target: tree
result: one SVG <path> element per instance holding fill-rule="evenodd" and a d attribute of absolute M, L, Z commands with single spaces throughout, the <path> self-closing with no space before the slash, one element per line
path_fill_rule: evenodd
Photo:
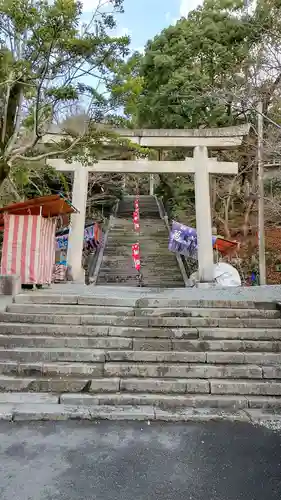
<path fill-rule="evenodd" d="M 107 93 L 107 89 L 114 74 L 128 52 L 129 37 L 115 37 L 110 34 L 115 26 L 115 14 L 122 11 L 123 0 L 115 0 L 99 1 L 89 22 L 81 25 L 82 4 L 74 0 L 55 0 L 51 3 L 46 0 L 0 0 L 0 186 L 9 176 L 15 167 L 26 169 L 26 164 L 43 162 L 50 157 L 62 157 L 70 160 L 74 157 L 85 163 L 94 161 L 104 150 L 104 145 L 118 145 L 118 138 L 98 125 L 111 110 L 112 103 Z M 86 117 L 79 130 L 68 123 L 69 116 L 82 112 Z M 59 136 L 50 136 L 49 133 L 55 123 L 59 123 L 61 132 Z"/>
<path fill-rule="evenodd" d="M 142 88 L 134 95 L 135 84 L 125 69 L 119 79 L 128 92 L 121 94 L 129 123 L 135 123 L 139 126 L 151 128 L 193 128 L 235 125 L 249 121 L 255 126 L 257 102 L 262 99 L 264 116 L 280 122 L 281 86 L 280 56 L 281 26 L 280 21 L 281 5 L 279 0 L 261 0 L 255 1 L 233 0 L 205 0 L 202 6 L 193 11 L 189 15 L 166 29 L 147 43 L 143 57 L 131 57 L 127 68 L 133 65 L 133 74 Z M 215 178 L 212 191 L 213 217 L 217 225 L 227 236 L 231 236 L 232 221 L 240 211 L 244 218 L 238 222 L 246 235 L 257 199 L 256 170 L 256 137 L 253 128 L 253 135 L 245 147 L 234 154 L 224 154 L 223 159 L 239 162 L 239 175 L 229 181 L 222 177 Z M 160 191 L 170 203 L 174 214 L 191 221 L 194 214 L 192 203 L 193 197 L 189 176 L 175 179 L 170 176 L 161 176 Z M 278 140 L 272 141 L 272 129 L 266 120 L 265 133 L 268 155 L 277 154 L 280 158 Z M 168 157 L 175 155 L 169 151 Z"/>

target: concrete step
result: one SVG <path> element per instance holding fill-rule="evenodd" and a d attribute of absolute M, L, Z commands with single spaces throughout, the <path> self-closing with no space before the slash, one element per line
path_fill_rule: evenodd
<path fill-rule="evenodd" d="M 114 277 L 119 278 L 118 277 L 122 278 L 122 277 L 130 279 L 130 278 L 134 278 L 138 274 L 137 273 L 133 266 L 127 266 L 127 269 L 123 269 L 117 265 L 114 267 L 115 266 L 110 267 L 103 265 L 101 267 L 100 274 L 103 275 L 107 275 L 110 277 Z"/>
<path fill-rule="evenodd" d="M 22 364 L 13 368 L 18 370 L 17 375 L 7 375 L 0 375 L 0 390 L 4 389 L 9 391 L 11 387 L 14 392 L 16 387 L 23 388 L 28 391 L 38 390 L 39 391 L 53 392 L 56 383 L 60 391 L 67 392 L 78 392 L 82 390 L 87 382 L 85 376 L 96 376 L 91 371 L 91 365 L 86 365 L 72 364 L 68 363 L 63 365 L 56 364 L 48 365 L 47 364 L 27 365 Z M 138 392 L 175 394 L 176 393 L 180 394 L 209 393 L 209 385 L 208 381 L 202 380 L 183 379 L 179 380 L 147 379 L 134 379 L 104 378 L 90 378 L 87 388 L 87 393 L 105 393 L 128 392 L 138 393 Z M 65 380 L 59 380 L 55 375 L 68 375 Z M 53 379 L 48 380 L 49 376 Z M 40 384 L 42 388 L 39 390 Z"/>
<path fill-rule="evenodd" d="M 113 280 L 115 279 L 106 276 L 106 273 L 105 275 L 101 274 L 97 281 L 97 285 L 106 285 L 124 287 L 129 287 L 127 286 L 133 287 L 137 287 L 136 279 L 127 279 L 129 280 L 123 279 L 124 280 L 118 279 Z"/>
<path fill-rule="evenodd" d="M 2 385 L 0 385 L 0 391 L 18 390 L 11 387 L 11 382 L 16 387 L 32 390 L 44 391 L 52 391 L 53 389 L 45 384 L 45 389 L 32 389 L 28 384 L 41 377 L 46 377 L 59 378 L 61 391 L 81 391 L 88 380 L 97 377 L 100 382 L 103 376 L 99 366 L 91 363 L 67 362 L 35 361 L 23 362 L 8 360 L 4 363 L 3 359 L 0 363 L 0 380 L 2 380 Z M 77 379 L 81 379 L 77 389 L 68 385 L 68 377 L 72 377 L 72 382 L 78 383 Z M 99 391 L 103 391 L 101 383 L 99 383 Z M 114 391 L 119 391 L 116 385 Z M 27 379 L 25 384 L 24 379 Z"/>
<path fill-rule="evenodd" d="M 146 267 L 150 265 L 152 268 L 156 265 L 161 266 L 162 264 L 162 272 L 163 270 L 163 266 L 168 263 L 175 263 L 175 267 L 177 267 L 177 262 L 175 257 L 173 254 L 163 255 L 155 254 L 157 255 L 150 255 L 146 254 L 141 260 L 142 266 L 146 266 Z M 123 254 L 117 257 L 116 255 L 110 255 L 106 252 L 103 257 L 103 262 L 113 263 L 114 265 L 118 264 L 119 265 L 128 262 L 128 255 Z"/>
<path fill-rule="evenodd" d="M 145 378 L 173 378 L 214 379 L 262 379 L 263 375 L 262 368 L 257 365 L 215 365 L 200 363 L 202 364 L 191 363 L 187 364 L 155 363 L 130 363 L 106 362 L 104 366 L 104 375 L 108 377 L 115 377 L 126 378 L 130 377 Z M 280 386 L 280 395 L 281 393 L 281 382 L 277 382 Z"/>
<path fill-rule="evenodd" d="M 127 248 L 131 249 L 131 245 L 135 243 L 139 238 L 136 235 L 125 242 L 114 239 L 108 240 L 107 244 L 105 248 L 105 253 L 115 252 L 118 250 L 125 252 L 129 249 Z M 145 253 L 146 255 L 150 254 L 155 255 L 161 253 L 167 254 L 169 251 L 169 255 L 175 255 L 168 250 L 168 245 L 167 241 L 162 242 L 164 243 L 158 242 L 159 243 L 153 242 L 150 244 L 145 242 Z M 140 241 L 141 250 L 143 251 L 142 244 L 143 246 L 143 241 Z"/>
<path fill-rule="evenodd" d="M 42 372 L 42 364 L 54 373 L 70 374 L 73 372 L 64 366 L 71 364 L 76 368 L 72 371 L 77 375 L 87 374 L 99 377 L 105 376 L 119 378 L 127 377 L 164 379 L 168 378 L 179 379 L 185 378 L 204 379 L 218 378 L 245 379 L 256 379 L 280 381 L 281 377 L 281 353 L 257 353 L 185 352 L 119 351 L 91 349 L 71 349 L 63 347 L 49 348 L 33 347 L 0 349 L 0 373 L 6 374 L 23 373 L 23 368 L 26 375 Z M 59 370 L 62 365 L 63 371 Z"/>
<path fill-rule="evenodd" d="M 108 238 L 109 247 L 111 243 L 114 247 L 118 241 L 122 246 L 126 246 L 133 243 L 138 238 L 141 244 L 146 245 L 147 243 L 151 243 L 150 248 L 155 248 L 159 247 L 164 249 L 166 243 L 166 249 L 169 253 L 168 246 L 168 242 L 169 238 L 167 232 L 166 236 L 161 237 L 160 235 L 145 235 L 141 233 L 139 237 L 136 233 L 127 234 L 127 233 L 123 235 L 118 233 L 118 235 L 115 234 L 111 232 Z M 159 236 L 159 241 L 158 239 Z"/>
<path fill-rule="evenodd" d="M 85 349 L 112 349 L 114 353 L 119 349 L 132 349 L 133 344 L 133 340 L 129 338 L 123 337 L 70 337 L 61 336 L 61 337 L 28 335 L 0 335 L 0 347 L 5 349 L 28 348 L 48 348 Z"/>
<path fill-rule="evenodd" d="M 101 376 L 103 371 L 103 364 L 105 360 L 105 353 L 103 350 L 93 349 L 79 349 L 53 348 L 31 348 L 16 348 L 14 349 L 0 348 L 0 361 L 7 360 L 21 362 L 39 362 L 43 361 L 52 362 L 76 362 L 85 363 L 89 362 L 93 363 L 97 363 L 97 365 L 92 365 L 93 369 L 98 371 L 97 376 Z"/>
<path fill-rule="evenodd" d="M 142 279 L 143 287 L 150 288 L 164 289 L 168 286 L 175 288 L 179 288 L 177 287 L 183 288 L 184 284 L 180 277 L 175 276 L 175 279 L 168 279 L 166 280 L 160 277 L 154 276 L 149 277 L 146 273 L 146 275 L 142 275 Z M 139 282 L 137 275 L 127 275 L 119 273 L 115 274 L 111 272 L 105 271 L 102 268 L 100 276 L 109 281 L 114 283 L 119 281 L 123 282 L 125 278 L 132 284 L 126 286 L 130 286 L 137 287 Z"/>
<path fill-rule="evenodd" d="M 166 307 L 217 308 L 242 309 L 263 309 L 268 310 L 272 309 L 276 310 L 276 304 L 272 302 L 238 301 L 222 300 L 193 300 L 182 298 L 176 298 L 172 297 L 168 298 L 136 297 L 132 297 L 128 294 L 122 297 L 120 294 L 109 298 L 108 296 L 104 295 L 99 296 L 90 292 L 91 288 L 89 286 L 89 294 L 80 296 L 73 294 L 64 294 L 37 292 L 38 293 L 26 293 L 17 295 L 13 301 L 17 304 L 60 304 L 71 305 L 75 304 L 84 305 L 103 305 L 114 306 L 148 308 Z"/>
<path fill-rule="evenodd" d="M 32 335 L 0 335 L 0 352 L 3 358 L 9 358 L 9 352 L 13 356 L 15 351 L 19 353 L 14 355 L 24 356 L 30 350 L 32 358 L 34 349 L 39 349 L 39 356 L 54 356 L 53 350 L 57 348 L 59 357 L 73 356 L 80 361 L 81 357 L 92 361 L 94 355 L 80 350 L 97 350 L 97 360 L 103 361 L 102 351 L 107 361 L 145 362 L 143 363 L 158 362 L 196 363 L 200 362 L 211 364 L 251 364 L 269 367 L 275 367 L 281 364 L 281 342 L 276 343 L 274 347 L 272 342 L 238 341 L 226 341 L 222 342 L 212 341 L 205 344 L 199 341 L 187 341 L 183 345 L 191 350 L 172 350 L 172 347 L 182 346 L 179 342 L 173 344 L 173 340 L 163 340 L 159 339 L 145 340 L 117 337 L 59 337 Z M 264 373 L 264 378 L 280 378 L 278 371 L 273 377 L 269 377 L 268 373 L 272 373 L 272 368 Z M 272 347 L 279 348 L 280 352 L 272 352 Z"/>
<path fill-rule="evenodd" d="M 136 243 L 136 239 L 135 239 L 129 243 L 125 246 L 121 245 L 116 242 L 116 244 L 106 248 L 104 252 L 104 256 L 111 258 L 115 258 L 118 262 L 120 257 L 131 258 L 132 252 L 132 244 Z M 152 247 L 149 249 L 146 248 L 145 255 L 141 246 L 140 250 L 142 259 L 146 259 L 146 255 L 147 256 L 152 259 L 159 260 L 163 255 L 166 256 L 168 251 L 166 247 L 161 248 L 157 247 Z M 173 254 L 169 254 L 169 259 L 175 259 L 175 255 L 173 258 Z"/>
<path fill-rule="evenodd" d="M 95 374 L 91 372 L 91 365 L 89 365 L 89 372 L 86 371 L 87 366 L 83 365 L 85 370 L 84 377 L 75 377 L 75 369 L 82 369 L 75 364 L 73 365 L 61 365 L 61 371 L 54 371 L 60 365 L 49 365 L 44 365 L 43 368 L 45 371 L 45 377 L 40 376 L 40 372 L 33 368 L 37 375 L 25 376 L 9 376 L 0 375 L 0 392 L 45 392 L 56 393 L 69 392 L 73 393 L 77 392 L 80 393 L 84 391 L 91 392 L 91 385 L 93 388 L 94 392 L 100 391 L 102 393 L 106 392 L 106 386 L 110 392 L 117 392 L 119 389 L 119 380 L 110 379 L 106 380 L 99 378 L 95 379 Z M 38 365 L 38 370 L 40 370 L 40 365 Z"/>
<path fill-rule="evenodd" d="M 148 287 L 152 287 L 154 285 L 160 288 L 167 284 L 173 285 L 177 284 L 184 286 L 183 281 L 179 273 L 175 272 L 170 275 L 166 276 L 161 276 L 160 271 L 158 274 L 155 268 L 153 273 L 148 270 L 142 272 L 143 279 L 143 283 Z M 110 268 L 108 267 L 102 266 L 100 272 L 100 276 L 107 278 L 114 281 L 119 279 L 122 280 L 124 279 L 134 281 L 132 282 L 137 283 L 137 278 L 138 274 L 133 268 L 131 273 L 129 269 L 127 272 L 117 267 L 114 272 L 114 267 Z M 176 288 L 176 286 L 173 287 Z"/>
<path fill-rule="evenodd" d="M 166 227 L 162 221 L 158 218 L 152 218 L 150 219 L 146 217 L 140 220 L 140 234 L 148 235 L 151 234 L 158 233 L 167 237 L 168 231 Z M 120 217 L 114 226 L 111 227 L 110 234 L 114 232 L 126 235 L 127 234 L 134 231 L 134 227 L 133 220 L 132 216 L 128 215 L 130 216 L 122 219 Z"/>
<path fill-rule="evenodd" d="M 126 288 L 129 286 L 132 288 L 139 288 L 138 281 L 126 282 L 117 282 L 110 279 L 106 281 L 106 278 L 103 278 L 97 282 L 97 286 L 107 286 L 114 287 L 114 288 L 119 286 L 121 290 L 122 289 Z M 181 283 L 172 284 L 170 283 L 162 285 L 143 282 L 142 287 L 143 289 L 147 289 L 147 288 L 160 290 L 181 289 L 183 288 L 183 284 Z"/>
<path fill-rule="evenodd" d="M 149 399 L 156 406 L 166 401 L 161 397 L 165 394 L 169 406 L 196 406 L 196 401 L 202 406 L 212 406 L 212 400 L 216 402 L 214 406 L 218 406 L 218 401 L 224 401 L 233 407 L 233 401 L 242 401 L 242 405 L 254 407 L 266 407 L 266 397 L 275 397 L 274 403 L 281 408 L 281 381 L 268 380 L 228 379 L 212 379 L 208 380 L 200 379 L 168 379 L 128 378 L 124 379 L 116 378 L 95 378 L 91 365 L 80 366 L 76 364 L 54 364 L 34 365 L 32 374 L 26 377 L 24 373 L 30 373 L 30 367 L 25 371 L 24 365 L 18 365 L 18 375 L 0 375 L 0 392 L 22 392 L 81 393 L 75 404 L 84 404 L 80 398 L 88 398 L 91 393 L 97 393 L 92 402 L 98 397 L 98 404 L 147 404 L 145 400 Z M 71 404 L 66 394 L 60 398 L 62 403 Z M 133 399 L 139 397 L 139 401 Z M 65 375 L 64 379 L 61 375 Z M 198 395 L 202 395 L 203 399 Z"/>
<path fill-rule="evenodd" d="M 144 220 L 140 222 L 140 228 L 139 235 L 146 237 L 153 236 L 158 237 L 162 239 L 167 239 L 168 235 L 168 231 L 166 227 L 161 224 L 159 220 L 154 224 L 150 221 L 146 220 L 145 222 Z M 135 234 L 134 226 L 132 220 L 127 221 L 123 221 L 125 222 L 121 225 L 121 224 L 113 226 L 112 227 L 109 234 L 112 235 L 112 234 L 124 236 L 128 236 L 130 234 Z"/>
<path fill-rule="evenodd" d="M 142 274 L 146 276 L 147 278 L 152 277 L 155 279 L 158 278 L 159 281 L 177 281 L 179 277 L 182 279 L 182 275 L 178 266 L 176 262 L 172 261 L 168 264 L 163 267 L 158 263 L 154 263 L 152 266 L 152 263 L 142 265 L 142 260 L 141 262 L 141 268 Z"/>
<path fill-rule="evenodd" d="M 277 409 L 281 407 L 281 398 L 268 396 L 270 397 L 251 396 L 247 398 L 244 396 L 214 396 L 209 394 L 191 395 L 179 395 L 179 396 L 163 394 L 138 394 L 116 394 L 114 403 L 118 406 L 123 405 L 123 400 L 127 401 L 131 398 L 139 398 L 144 401 L 146 398 L 147 404 L 163 406 L 167 408 L 180 407 L 210 408 L 235 409 L 251 409 L 262 408 Z M 61 399 L 69 404 L 74 406 L 84 404 L 88 406 L 94 405 L 94 401 L 100 402 L 108 396 L 101 394 L 83 394 L 79 393 L 73 394 L 63 394 L 60 396 L 56 394 L 32 392 L 18 393 L 20 392 L 9 392 L 8 394 L 0 393 L 0 405 L 6 404 L 15 405 L 26 405 L 30 404 L 35 405 L 57 405 Z M 84 403 L 81 401 L 84 397 Z"/>
<path fill-rule="evenodd" d="M 173 272 L 179 274 L 180 272 L 178 264 L 176 259 L 174 255 L 163 255 L 155 257 L 155 259 L 153 255 L 147 258 L 141 255 L 141 265 L 143 270 L 153 271 L 155 268 L 154 274 L 159 271 L 165 277 L 165 273 L 172 276 Z"/>
<path fill-rule="evenodd" d="M 56 325 L 52 324 L 20 323 L 0 323 L 0 334 L 33 335 L 71 336 L 95 336 L 108 336 L 109 332 L 109 326 L 98 326 L 96 327 L 83 325 L 74 325 L 66 324 Z M 121 337 L 121 330 L 119 329 Z"/>
<path fill-rule="evenodd" d="M 52 419 L 52 412 L 56 412 L 56 419 L 60 418 L 66 410 L 74 418 L 80 418 L 79 414 L 72 409 L 77 408 L 89 408 L 92 416 L 99 418 L 100 414 L 97 410 L 104 412 L 105 404 L 110 402 L 111 413 L 105 418 L 116 418 L 115 410 L 127 408 L 128 412 L 135 410 L 136 406 L 144 411 L 148 408 L 154 408 L 157 417 L 163 419 L 180 421 L 187 411 L 195 411 L 195 421 L 198 420 L 198 412 L 203 411 L 205 416 L 209 414 L 210 409 L 223 410 L 222 419 L 226 418 L 225 411 L 230 410 L 230 416 L 234 417 L 233 411 L 244 410 L 252 415 L 259 410 L 272 411 L 272 421 L 279 416 L 273 413 L 281 409 L 281 398 L 272 396 L 252 396 L 234 395 L 230 396 L 203 394 L 196 395 L 190 394 L 157 394 L 135 393 L 110 394 L 100 393 L 92 394 L 74 393 L 58 394 L 31 392 L 27 391 L 23 393 L 18 392 L 0 393 L 0 419 L 4 418 L 4 409 L 8 413 L 18 415 L 27 420 L 36 418 L 37 411 L 41 413 L 37 418 L 46 419 Z M 127 418 L 127 413 L 123 416 L 123 418 Z M 147 419 L 151 418 L 147 413 Z M 212 413 L 211 419 L 215 418 Z"/>
<path fill-rule="evenodd" d="M 281 362 L 281 352 L 277 353 L 267 352 L 253 352 L 245 351 L 241 352 L 229 351 L 230 352 L 215 351 L 212 348 L 207 351 L 177 351 L 153 351 L 145 350 L 141 351 L 133 350 L 108 350 L 105 355 L 107 361 L 137 363 L 149 363 L 153 362 L 158 363 L 198 363 L 240 365 L 255 365 L 264 367 L 263 378 L 273 378 L 279 379 L 281 371 L 278 366 Z M 274 377 L 268 375 L 275 372 Z"/>
<path fill-rule="evenodd" d="M 187 307 L 175 308 L 142 308 L 110 306 L 87 306 L 47 305 L 29 305 L 13 304 L 7 308 L 7 312 L 21 314 L 48 314 L 57 315 L 75 314 L 79 315 L 102 314 L 121 316 L 165 316 L 186 317 L 208 317 L 223 318 L 227 317 L 234 318 L 280 318 L 280 312 L 276 310 L 250 309 L 237 309 L 215 308 L 191 308 Z"/>
<path fill-rule="evenodd" d="M 210 340 L 206 341 L 201 338 L 201 333 L 199 333 L 199 341 L 197 339 L 195 330 L 184 333 L 185 339 L 183 340 L 176 337 L 177 333 L 174 329 L 170 334 L 170 338 L 160 337 L 161 331 L 157 334 L 152 330 L 147 330 L 143 329 L 135 333 L 135 338 L 133 338 L 133 348 L 137 350 L 150 351 L 161 351 L 170 350 L 182 352 L 195 352 L 222 351 L 226 354 L 224 359 L 232 359 L 227 357 L 227 353 L 236 353 L 238 360 L 240 353 L 255 352 L 270 353 L 273 357 L 281 352 L 281 336 L 278 332 L 278 340 L 255 340 L 255 330 L 252 331 L 252 340 Z M 110 332 L 117 334 L 116 329 L 109 329 Z M 236 338 L 239 339 L 239 334 Z"/>
<path fill-rule="evenodd" d="M 146 288 L 162 290 L 176 290 L 183 289 L 184 287 L 184 285 L 182 281 L 178 282 L 169 282 L 165 283 L 161 282 L 161 284 L 155 282 L 149 282 L 145 280 L 143 280 L 142 283 L 143 283 L 143 287 Z"/>
<path fill-rule="evenodd" d="M 195 327 L 179 328 L 166 328 L 123 326 L 99 325 L 81 325 L 65 324 L 65 322 L 61 324 L 33 323 L 0 323 L 0 334 L 5 335 L 43 335 L 58 337 L 62 336 L 101 337 L 121 337 L 132 338 L 142 346 L 137 350 L 163 350 L 160 345 L 165 345 L 164 351 L 170 349 L 184 351 L 208 350 L 212 346 L 216 346 L 211 350 L 240 351 L 248 350 L 280 352 L 281 330 L 277 328 L 249 328 L 245 329 L 241 328 L 199 328 Z"/>
<path fill-rule="evenodd" d="M 35 404 L 26 402 L 13 404 L 8 403 L 0 404 L 0 420 L 13 422 L 34 421 L 64 421 L 76 419 L 90 421 L 104 420 L 127 421 L 140 421 L 150 423 L 150 421 L 181 422 L 218 422 L 222 421 L 250 423 L 256 425 L 262 425 L 271 429 L 274 427 L 279 428 L 281 424 L 281 417 L 277 415 L 274 409 L 265 409 L 221 410 L 217 408 L 168 408 L 164 409 L 152 406 L 145 405 L 139 406 L 120 405 L 116 406 L 108 405 L 101 405 L 75 406 L 67 404 L 61 404 L 59 400 L 57 404 L 39 403 Z"/>
<path fill-rule="evenodd" d="M 69 305 L 50 305 L 46 304 L 38 305 L 29 305 L 13 304 L 7 308 L 7 311 L 12 313 L 27 314 L 52 314 L 50 315 L 59 314 L 65 315 L 69 314 L 73 315 L 74 314 L 80 315 L 87 314 L 104 314 L 120 316 L 133 315 L 135 311 L 133 307 L 123 307 L 113 306 L 113 307 L 101 305 L 102 306 L 87 306 L 79 305 L 73 306 Z"/>
<path fill-rule="evenodd" d="M 154 221 L 147 219 L 141 221 L 140 234 L 149 235 L 161 235 L 167 238 L 168 231 L 165 225 L 158 219 Z M 123 220 L 113 226 L 112 226 L 110 234 L 114 233 L 126 235 L 131 232 L 134 233 L 133 219 Z"/>
<path fill-rule="evenodd" d="M 280 329 L 281 325 L 281 319 L 261 318 L 240 318 L 192 317 L 159 316 L 127 316 L 105 315 L 79 315 L 75 314 L 71 315 L 29 314 L 6 313 L 0 313 L 0 322 L 7 323 L 39 323 L 48 324 L 52 323 L 56 324 L 81 325 L 96 325 L 107 326 L 105 325 L 120 326 L 153 327 L 199 327 L 204 328 L 211 327 L 230 328 L 230 327 L 239 329 L 248 328 L 272 328 Z"/>
<path fill-rule="evenodd" d="M 113 286 L 111 285 L 117 286 L 115 285 L 137 287 L 138 283 L 136 277 L 114 276 L 108 276 L 107 273 L 101 273 L 100 277 L 98 279 L 98 284 L 101 285 L 101 284 L 108 285 Z"/>
<path fill-rule="evenodd" d="M 186 394 L 188 395 L 146 394 L 147 393 L 139 394 L 129 393 L 127 394 L 97 394 L 93 395 L 87 394 L 63 394 L 60 399 L 61 403 L 72 405 L 83 405 L 87 406 L 96 405 L 110 405 L 114 406 L 123 405 L 128 405 L 132 406 L 141 405 L 152 405 L 156 407 L 165 409 L 174 408 L 212 408 L 229 409 L 232 411 L 236 409 L 253 408 L 264 408 L 281 409 L 281 398 L 272 396 L 261 397 L 238 395 L 209 395 L 211 394 L 194 395 Z"/>
<path fill-rule="evenodd" d="M 168 252 L 168 233 L 164 234 L 156 234 L 145 232 L 143 230 L 139 233 L 129 230 L 122 233 L 119 231 L 111 230 L 108 236 L 107 245 L 115 247 L 117 242 L 120 242 L 121 245 L 126 246 L 131 243 L 133 243 L 136 239 L 140 241 L 140 243 L 145 244 L 151 248 L 165 248 Z"/>
<path fill-rule="evenodd" d="M 156 219 L 153 213 L 151 218 L 147 217 L 143 218 L 141 222 L 142 222 L 142 227 L 143 227 L 151 231 L 153 230 L 165 233 L 165 230 L 167 234 L 167 229 L 165 225 L 161 219 L 160 220 L 159 215 Z M 118 230 L 123 231 L 126 229 L 130 230 L 132 228 L 133 222 L 133 218 L 132 220 L 133 213 L 129 213 L 127 217 L 117 217 L 114 222 L 112 227 L 110 228 L 113 230 Z"/>
<path fill-rule="evenodd" d="M 276 318 L 280 318 L 280 312 L 276 310 L 241 309 L 212 308 L 158 308 L 154 309 L 150 308 L 139 308 L 135 309 L 135 316 L 159 316 L 163 317 L 168 316 L 180 317 L 225 318 L 269 318 L 273 319 Z"/>
<path fill-rule="evenodd" d="M 141 266 L 141 270 L 143 274 L 149 279 L 150 277 L 155 279 L 160 283 L 167 281 L 174 282 L 178 281 L 181 276 L 180 271 L 173 263 L 169 265 L 169 270 L 166 274 L 163 269 L 158 266 L 153 266 L 149 267 Z M 110 276 L 114 276 L 114 274 L 122 276 L 129 276 L 137 274 L 132 262 L 128 261 L 126 265 L 124 263 L 124 267 L 120 266 L 117 262 L 114 266 L 114 264 L 108 265 L 108 263 L 103 263 L 101 268 L 101 272 L 106 273 Z"/>
<path fill-rule="evenodd" d="M 0 404 L 0 420 L 4 420 L 12 422 L 35 421 L 64 421 L 76 419 L 90 421 L 104 420 L 127 421 L 141 421 L 150 423 L 150 421 L 185 422 L 212 422 L 216 421 L 245 422 L 254 424 L 271 425 L 271 420 L 280 425 L 278 417 L 273 410 L 238 410 L 236 411 L 220 410 L 216 408 L 179 408 L 159 409 L 161 408 L 146 405 L 138 406 L 120 405 L 116 406 L 106 405 L 77 406 L 61 404 L 60 402 L 56 404 L 36 404 L 32 403 L 10 404 L 8 403 Z"/>

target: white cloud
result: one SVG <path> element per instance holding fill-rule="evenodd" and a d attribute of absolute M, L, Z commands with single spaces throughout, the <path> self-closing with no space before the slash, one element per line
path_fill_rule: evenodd
<path fill-rule="evenodd" d="M 140 46 L 138 47 L 133 49 L 133 53 L 135 51 L 139 52 L 139 53 L 144 55 L 145 51 L 145 47 L 144 46 Z"/>
<path fill-rule="evenodd" d="M 121 27 L 117 28 L 116 32 L 116 36 L 119 37 L 129 36 L 130 38 L 132 35 L 132 31 L 125 27 Z"/>
<path fill-rule="evenodd" d="M 180 16 L 183 17 L 187 17 L 188 13 L 193 10 L 200 5 L 202 5 L 203 1 L 204 0 L 180 0 Z"/>
<path fill-rule="evenodd" d="M 82 0 L 83 7 L 83 11 L 86 12 L 92 12 L 97 7 L 100 2 L 100 0 Z"/>
<path fill-rule="evenodd" d="M 101 8 L 101 10 L 106 10 L 111 7 L 110 6 L 109 0 L 81 0 L 81 1 L 83 5 L 83 11 L 86 13 L 94 12 L 97 7 L 100 6 Z"/>

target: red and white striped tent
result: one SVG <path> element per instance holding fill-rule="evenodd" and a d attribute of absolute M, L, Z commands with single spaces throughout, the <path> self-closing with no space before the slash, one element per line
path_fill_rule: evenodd
<path fill-rule="evenodd" d="M 21 283 L 28 284 L 42 284 L 51 282 L 55 257 L 55 235 L 57 216 L 61 214 L 72 213 L 76 211 L 69 202 L 59 195 L 43 197 L 12 205 L 0 210 L 0 227 L 4 228 L 4 232 L 1 265 L 1 275 L 15 275 L 20 276 Z"/>

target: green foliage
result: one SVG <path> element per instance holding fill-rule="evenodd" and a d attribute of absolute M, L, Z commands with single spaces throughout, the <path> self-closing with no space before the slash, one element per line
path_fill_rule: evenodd
<path fill-rule="evenodd" d="M 224 94 L 235 85 L 235 73 L 239 71 L 249 54 L 249 47 L 256 43 L 257 36 L 253 34 L 250 19 L 234 15 L 226 9 L 222 2 L 205 2 L 204 7 L 192 12 L 187 19 L 182 19 L 174 26 L 169 27 L 147 44 L 145 54 L 140 65 L 140 74 L 144 80 L 143 90 L 138 107 L 138 115 L 140 124 L 152 127 L 183 128 L 187 127 L 191 128 L 203 126 L 222 126 L 235 123 L 238 117 L 230 102 L 217 99 L 223 89 Z"/>
<path fill-rule="evenodd" d="M 140 74 L 140 65 L 142 60 L 142 56 L 139 52 L 135 52 L 129 59 L 119 66 L 119 70 L 115 77 L 115 78 L 111 85 L 110 89 L 116 106 L 123 106 L 126 118 L 123 118 L 123 125 L 132 128 L 138 124 L 136 113 L 136 106 L 143 90 L 144 79 Z"/>
<path fill-rule="evenodd" d="M 12 178 L 17 188 L 18 193 L 21 198 L 29 198 L 53 194 L 60 192 L 64 192 L 66 196 L 70 196 L 71 190 L 71 185 L 68 178 L 60 172 L 55 171 L 54 169 L 46 165 L 41 164 L 37 164 L 31 167 L 25 163 L 19 164 L 13 168 L 12 174 Z"/>
<path fill-rule="evenodd" d="M 47 0 L 0 0 L 0 183 L 5 179 L 11 168 L 26 161 L 36 161 L 49 156 L 61 156 L 67 159 L 71 156 L 72 149 L 82 158 L 86 150 L 84 162 L 96 159 L 102 147 L 103 132 L 92 124 L 101 121 L 112 107 L 112 101 L 104 96 L 104 91 L 114 78 L 115 73 L 128 53 L 129 38 L 111 36 L 111 30 L 116 26 L 114 14 L 123 11 L 123 0 L 107 0 L 112 9 L 102 9 L 103 1 L 100 8 L 94 9 L 91 21 L 81 29 L 82 2 L 74 0 L 55 0 L 51 3 Z M 80 109 L 86 110 L 87 126 L 73 135 L 71 129 L 63 140 L 56 139 L 57 144 L 46 144 L 44 138 L 55 121 L 60 123 Z M 87 139 L 91 143 L 87 149 Z"/>
<path fill-rule="evenodd" d="M 256 121 L 255 107 L 258 100 L 262 98 L 264 105 L 264 113 L 279 122 L 281 96 L 280 89 L 281 75 L 279 62 L 281 46 L 281 0 L 262 0 L 245 2 L 244 0 L 205 0 L 202 6 L 189 13 L 188 17 L 165 29 L 152 40 L 147 42 L 144 55 L 136 54 L 131 57 L 126 65 L 120 66 L 121 72 L 116 80 L 117 84 L 113 89 L 115 96 L 121 95 L 120 100 L 124 106 L 128 126 L 134 126 L 150 128 L 185 128 L 218 127 Z M 184 177 L 176 179 L 161 175 L 159 191 L 172 208 L 174 215 L 182 218 L 193 217 L 192 201 L 194 197 L 191 180 Z M 242 166 L 255 161 L 255 147 L 246 152 L 241 160 Z M 217 199 L 217 204 L 223 207 L 224 197 Z"/>

